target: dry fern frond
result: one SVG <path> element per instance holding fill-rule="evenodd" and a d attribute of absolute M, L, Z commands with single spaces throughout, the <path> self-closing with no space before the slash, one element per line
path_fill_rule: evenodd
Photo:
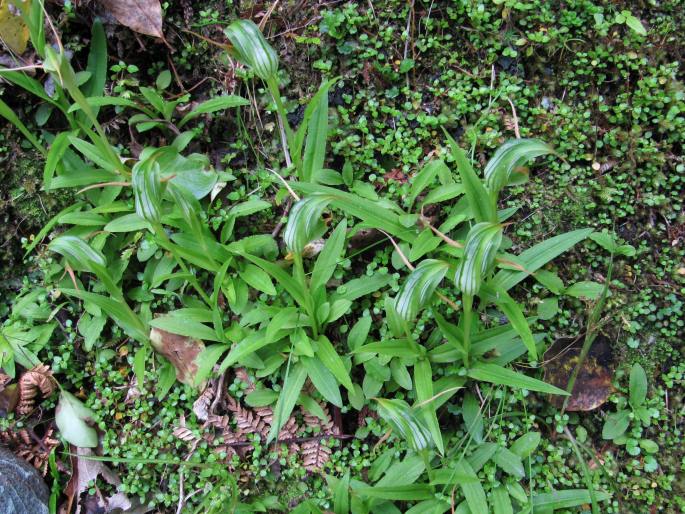
<path fill-rule="evenodd" d="M 212 402 L 216 395 L 215 389 L 209 384 L 193 404 L 193 411 L 198 419 L 201 421 L 206 421 L 210 415 L 210 410 Z"/>
<path fill-rule="evenodd" d="M 325 421 L 317 416 L 311 414 L 302 408 L 304 422 L 307 427 L 314 429 L 315 433 L 317 431 L 322 434 L 333 435 L 339 435 L 340 431 L 331 418 L 329 410 L 326 404 L 319 402 L 320 405 L 326 417 Z"/>
<path fill-rule="evenodd" d="M 246 389 L 246 393 L 254 392 L 255 386 L 252 380 L 251 380 L 247 371 L 245 368 L 239 368 L 235 370 L 235 375 L 237 379 L 246 384 L 247 388 Z"/>
<path fill-rule="evenodd" d="M 332 449 L 326 445 L 322 439 L 318 438 L 317 439 L 306 441 L 301 446 L 301 453 L 303 456 L 303 466 L 309 471 L 320 471 L 328 461 L 332 452 Z"/>
<path fill-rule="evenodd" d="M 242 406 L 239 402 L 229 395 L 227 395 L 226 402 L 228 409 L 233 413 L 235 422 L 239 432 L 243 434 L 259 434 L 263 437 L 267 437 L 269 430 L 269 425 L 262 417 L 257 415 L 251 410 Z"/>
<path fill-rule="evenodd" d="M 0 431 L 0 443 L 9 447 L 18 457 L 22 458 L 31 464 L 45 476 L 47 472 L 49 456 L 53 449 L 59 445 L 59 441 L 53 438 L 54 431 L 54 427 L 49 426 L 42 437 L 32 436 L 26 428 L 15 430 L 9 429 L 4 431 Z"/>
<path fill-rule="evenodd" d="M 35 407 L 35 399 L 40 391 L 43 397 L 48 397 L 55 390 L 55 383 L 50 368 L 46 365 L 39 365 L 23 374 L 19 381 L 19 403 L 17 407 L 18 414 L 23 415 L 29 414 Z"/>
<path fill-rule="evenodd" d="M 178 427 L 171 433 L 176 437 L 186 442 L 194 442 L 200 439 L 190 430 L 186 427 Z"/>

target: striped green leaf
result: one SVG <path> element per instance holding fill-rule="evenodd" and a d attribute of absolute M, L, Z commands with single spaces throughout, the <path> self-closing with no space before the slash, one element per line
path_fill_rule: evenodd
<path fill-rule="evenodd" d="M 103 266 L 107 265 L 106 260 L 103 254 L 97 250 L 93 249 L 88 243 L 79 237 L 68 235 L 64 235 L 55 239 L 50 243 L 49 248 L 67 258 L 71 263 L 76 264 L 78 269 L 82 269 L 84 265 L 87 269 L 93 263 Z"/>
<path fill-rule="evenodd" d="M 484 172 L 486 185 L 492 194 L 495 195 L 510 182 L 512 174 L 518 168 L 525 165 L 529 161 L 539 156 L 554 153 L 552 147 L 541 141 L 536 139 L 522 138 L 507 141 L 497 149 L 495 153 L 486 166 Z"/>
<path fill-rule="evenodd" d="M 502 226 L 496 223 L 483 222 L 475 225 L 471 228 L 467 236 L 464 249 L 464 257 L 456 271 L 455 280 L 456 284 L 463 294 L 473 296 L 479 292 L 482 282 L 493 266 L 495 257 L 502 241 Z"/>
<path fill-rule="evenodd" d="M 301 254 L 308 243 L 322 235 L 325 229 L 321 216 L 324 210 L 331 201 L 330 197 L 326 195 L 313 195 L 297 202 L 293 207 L 289 216 L 288 222 L 285 228 L 283 238 L 288 249 L 295 254 Z"/>
<path fill-rule="evenodd" d="M 142 161 L 133 167 L 132 178 L 132 186 L 134 194 L 136 212 L 140 217 L 153 224 L 159 223 L 161 219 L 161 207 L 163 192 L 164 191 L 163 184 L 160 180 L 160 170 L 159 166 L 156 162 L 148 163 Z"/>
<path fill-rule="evenodd" d="M 401 438 L 405 440 L 414 451 L 419 452 L 432 446 L 433 439 L 430 430 L 425 424 L 420 413 L 410 407 L 405 401 L 397 399 L 380 399 L 376 399 L 379 406 L 379 412 L 382 418 L 389 423 L 392 428 Z"/>
<path fill-rule="evenodd" d="M 236 58 L 243 63 L 251 67 L 256 75 L 265 81 L 275 76 L 278 70 L 278 57 L 274 49 L 268 43 L 255 23 L 250 20 L 237 20 L 232 23 L 225 29 L 225 33 L 233 46 L 233 52 Z"/>
<path fill-rule="evenodd" d="M 414 269 L 402 285 L 398 294 L 395 300 L 395 308 L 398 314 L 406 320 L 410 320 L 414 319 L 422 307 L 429 301 L 439 284 L 447 273 L 449 265 L 444 261 L 433 259 L 425 259 Z"/>
<path fill-rule="evenodd" d="M 465 153 L 458 145 L 454 139 L 445 131 L 449 143 L 452 151 L 452 155 L 456 162 L 459 174 L 460 174 L 465 194 L 472 212 L 477 222 L 490 222 L 495 223 L 497 220 L 497 214 L 494 201 L 493 203 L 487 190 L 475 172 Z"/>

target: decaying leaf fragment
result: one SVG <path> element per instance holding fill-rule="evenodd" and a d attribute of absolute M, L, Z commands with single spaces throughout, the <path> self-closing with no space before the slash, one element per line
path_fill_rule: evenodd
<path fill-rule="evenodd" d="M 19 400 L 19 392 L 17 384 L 10 384 L 12 378 L 0 371 L 0 416 L 4 416 L 8 413 L 13 412 Z"/>
<path fill-rule="evenodd" d="M 605 338 L 600 336 L 594 342 L 586 359 L 581 368 L 575 383 L 573 393 L 568 402 L 566 410 L 571 411 L 588 411 L 596 409 L 606 402 L 612 390 L 612 358 L 610 346 Z M 545 352 L 544 377 L 545 381 L 555 386 L 565 390 L 569 379 L 579 360 L 583 339 L 560 338 Z M 550 401 L 558 407 L 562 406 L 564 398 L 560 396 L 551 396 Z"/>
<path fill-rule="evenodd" d="M 162 28 L 162 10 L 159 0 L 100 0 L 101 4 L 107 12 L 115 17 L 118 22 L 134 31 L 147 35 L 164 39 Z"/>
<path fill-rule="evenodd" d="M 66 503 L 61 507 L 67 512 L 71 512 L 72 507 L 75 506 L 75 514 L 86 512 L 94 512 L 111 513 L 115 512 L 134 513 L 145 513 L 152 509 L 141 505 L 136 498 L 131 499 L 121 492 L 117 492 L 111 496 L 106 498 L 102 494 L 90 495 L 82 495 L 90 488 L 91 484 L 100 477 L 106 482 L 118 489 L 121 484 L 119 477 L 103 462 L 95 459 L 96 455 L 88 448 L 77 448 L 71 458 L 72 466 L 72 474 L 64 492 L 67 497 Z"/>
<path fill-rule="evenodd" d="M 20 8 L 27 9 L 30 5 L 30 0 L 0 0 L 0 40 L 12 51 L 18 54 L 22 54 L 26 49 L 29 36 L 29 31 L 27 26 L 22 17 Z"/>
<path fill-rule="evenodd" d="M 168 359 L 176 369 L 176 376 L 179 381 L 190 386 L 195 386 L 195 377 L 198 371 L 198 366 L 196 362 L 196 358 L 205 348 L 204 343 L 200 340 L 172 333 L 156 328 L 152 328 L 150 335 L 150 340 L 153 347 L 156 351 Z"/>

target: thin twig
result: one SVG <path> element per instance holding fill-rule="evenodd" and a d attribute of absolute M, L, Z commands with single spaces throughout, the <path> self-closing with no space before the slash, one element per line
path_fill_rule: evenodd
<path fill-rule="evenodd" d="M 276 238 L 284 225 L 283 217 L 284 219 L 289 213 L 292 203 L 292 198 L 289 197 L 285 206 L 283 214 L 281 216 L 279 221 L 276 226 L 272 232 L 271 237 Z"/>
<path fill-rule="evenodd" d="M 274 170 L 268 169 L 267 167 L 267 169 L 278 177 L 295 200 L 299 202 L 300 198 L 291 187 L 283 177 Z"/>

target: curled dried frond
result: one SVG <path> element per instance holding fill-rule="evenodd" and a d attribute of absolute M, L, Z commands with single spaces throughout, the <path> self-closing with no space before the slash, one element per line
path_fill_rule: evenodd
<path fill-rule="evenodd" d="M 48 397 L 55 390 L 55 382 L 50 369 L 47 365 L 39 365 L 23 374 L 19 381 L 19 403 L 17 407 L 18 414 L 23 415 L 29 414 L 35 407 L 36 398 L 40 392 L 43 397 Z"/>

